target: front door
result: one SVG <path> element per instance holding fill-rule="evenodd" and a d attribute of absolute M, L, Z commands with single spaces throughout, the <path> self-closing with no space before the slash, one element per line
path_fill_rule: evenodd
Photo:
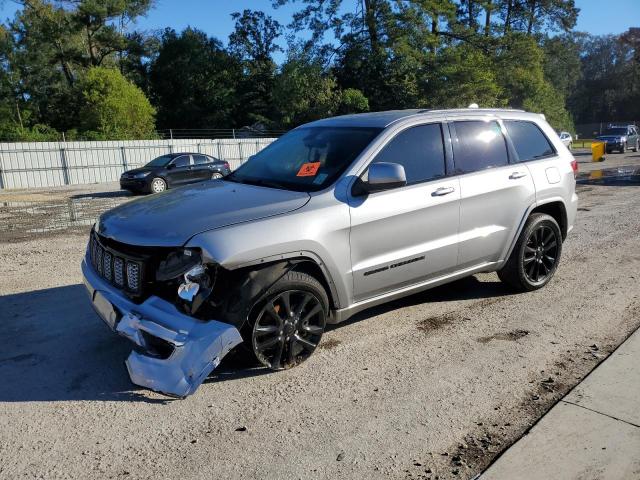
<path fill-rule="evenodd" d="M 389 291 L 411 285 L 453 270 L 456 264 L 460 190 L 458 179 L 446 177 L 442 124 L 436 123 L 410 127 L 396 134 L 377 155 L 372 162 L 387 162 L 400 164 L 404 167 L 407 180 L 407 186 L 350 198 L 351 231 L 350 240 L 355 301 L 364 300 Z"/>
<path fill-rule="evenodd" d="M 175 158 L 171 163 L 171 165 L 167 172 L 167 178 L 171 186 L 178 186 L 189 182 L 192 174 L 191 155 L 182 155 Z"/>

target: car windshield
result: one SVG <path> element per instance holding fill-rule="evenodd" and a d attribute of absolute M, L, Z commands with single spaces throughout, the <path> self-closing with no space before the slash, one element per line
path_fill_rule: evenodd
<path fill-rule="evenodd" d="M 627 133 L 627 129 L 625 128 L 609 128 L 611 129 L 607 129 L 604 133 L 604 135 L 626 135 Z"/>
<path fill-rule="evenodd" d="M 158 157 L 147 163 L 145 166 L 150 167 L 163 167 L 167 165 L 174 157 L 171 155 L 164 155 L 159 157 Z"/>
<path fill-rule="evenodd" d="M 375 137 L 383 130 L 379 128 L 347 127 L 303 127 L 291 131 L 255 155 L 226 178 L 226 180 L 275 188 L 307 192 L 320 190 L 332 184 Z"/>

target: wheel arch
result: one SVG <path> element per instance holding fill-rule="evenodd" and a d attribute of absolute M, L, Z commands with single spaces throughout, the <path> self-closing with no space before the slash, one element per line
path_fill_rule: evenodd
<path fill-rule="evenodd" d="M 568 220 L 566 207 L 563 202 L 559 200 L 555 200 L 537 206 L 530 211 L 528 216 L 535 213 L 544 213 L 549 215 L 555 219 L 559 226 L 562 234 L 563 241 L 565 240 L 568 232 Z"/>

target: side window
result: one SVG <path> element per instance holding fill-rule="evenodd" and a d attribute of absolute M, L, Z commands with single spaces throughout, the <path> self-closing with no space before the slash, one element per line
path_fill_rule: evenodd
<path fill-rule="evenodd" d="M 194 164 L 199 165 L 209 163 L 211 163 L 212 160 L 208 157 L 204 155 L 193 155 L 194 163 Z"/>
<path fill-rule="evenodd" d="M 509 136 L 513 143 L 520 162 L 523 162 L 556 154 L 555 150 L 538 126 L 531 122 L 507 120 L 504 123 Z"/>
<path fill-rule="evenodd" d="M 495 121 L 458 121 L 454 123 L 457 136 L 457 140 L 454 144 L 454 160 L 456 173 L 468 173 L 492 167 L 508 165 L 508 157 L 506 143 L 499 124 Z"/>
<path fill-rule="evenodd" d="M 429 124 L 412 127 L 401 132 L 392 139 L 376 157 L 372 163 L 386 162 L 399 164 L 404 167 L 408 185 L 414 184 L 444 176 L 445 172 L 445 156 L 442 132 L 440 124 Z"/>
<path fill-rule="evenodd" d="M 182 155 L 184 156 L 177 157 L 173 162 L 176 168 L 177 167 L 182 167 L 189 166 L 190 164 L 190 156 L 188 155 Z"/>

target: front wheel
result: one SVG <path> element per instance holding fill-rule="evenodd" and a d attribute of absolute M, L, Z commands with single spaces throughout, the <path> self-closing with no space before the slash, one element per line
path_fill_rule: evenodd
<path fill-rule="evenodd" d="M 562 235 L 559 227 L 555 219 L 549 215 L 540 213 L 534 213 L 529 218 L 506 264 L 498 273 L 499 278 L 517 291 L 531 291 L 541 288 L 549 282 L 555 273 L 560 259 L 562 248 Z"/>
<path fill-rule="evenodd" d="M 623 154 L 627 151 L 627 144 L 626 142 L 622 144 L 620 151 L 620 153 L 624 153 Z"/>
<path fill-rule="evenodd" d="M 152 193 L 159 193 L 165 191 L 167 187 L 166 183 L 162 178 L 156 177 L 157 178 L 153 178 L 150 185 L 150 189 Z"/>
<path fill-rule="evenodd" d="M 223 178 L 223 175 L 221 173 L 217 172 L 212 174 L 211 179 L 213 179 L 214 180 Z"/>
<path fill-rule="evenodd" d="M 291 368 L 301 363 L 311 356 L 320 342 L 325 328 L 328 311 L 328 297 L 322 285 L 313 277 L 307 274 L 293 271 L 289 272 L 276 282 L 254 306 L 245 330 L 245 338 L 251 346 L 256 359 L 265 366 L 273 370 L 279 370 Z"/>

